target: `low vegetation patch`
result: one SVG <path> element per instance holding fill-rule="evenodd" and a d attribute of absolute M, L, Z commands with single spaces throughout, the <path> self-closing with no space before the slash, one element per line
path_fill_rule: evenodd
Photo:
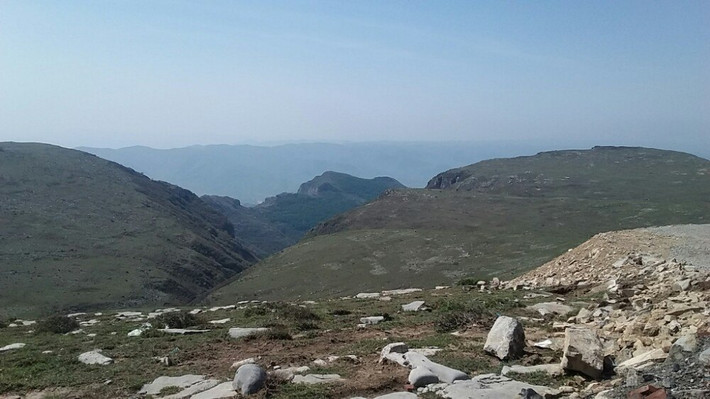
<path fill-rule="evenodd" d="M 59 334 L 64 334 L 70 332 L 79 328 L 79 324 L 76 320 L 63 315 L 54 315 L 42 320 L 38 322 L 36 331 L 41 332 L 52 333 Z"/>
<path fill-rule="evenodd" d="M 177 312 L 164 313 L 156 317 L 154 323 L 158 329 L 166 326 L 169 328 L 184 328 L 197 326 L 203 324 L 202 319 L 197 316 L 184 311 Z"/>
<path fill-rule="evenodd" d="M 443 300 L 435 303 L 435 309 L 437 316 L 434 323 L 436 331 L 441 333 L 454 331 L 454 330 L 466 327 L 473 324 L 484 325 L 488 325 L 495 317 L 491 310 L 479 302 L 473 302 L 471 301 L 463 302 L 451 300 Z"/>

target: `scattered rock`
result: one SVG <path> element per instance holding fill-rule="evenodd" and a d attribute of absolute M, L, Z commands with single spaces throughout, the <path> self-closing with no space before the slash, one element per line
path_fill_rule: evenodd
<path fill-rule="evenodd" d="M 475 377 L 468 381 L 464 381 L 446 386 L 438 392 L 439 396 L 452 399 L 489 399 L 512 398 L 520 398 L 519 395 L 523 389 L 532 389 L 542 396 L 557 392 L 553 389 L 545 386 L 539 386 L 513 380 L 504 376 L 492 374 L 483 374 Z"/>
<path fill-rule="evenodd" d="M 100 365 L 107 365 L 112 363 L 113 359 L 110 358 L 101 354 L 101 350 L 95 348 L 95 350 L 83 353 L 78 356 L 78 360 L 82 363 L 91 365 L 95 364 Z"/>
<path fill-rule="evenodd" d="M 255 364 L 245 364 L 240 366 L 235 375 L 232 385 L 234 390 L 240 392 L 244 395 L 252 394 L 257 392 L 264 386 L 267 376 L 265 371 L 259 366 Z"/>
<path fill-rule="evenodd" d="M 603 361 L 604 357 L 601 342 L 595 332 L 587 328 L 577 327 L 570 327 L 565 332 L 565 338 L 563 346 L 562 368 L 569 371 L 576 371 L 595 379 L 600 379 L 603 369 Z"/>
<path fill-rule="evenodd" d="M 381 363 L 387 360 L 397 363 L 404 366 L 406 361 L 404 354 L 409 351 L 409 347 L 403 342 L 399 342 L 395 343 L 391 343 L 385 346 L 381 351 L 379 362 Z"/>
<path fill-rule="evenodd" d="M 342 377 L 337 374 L 308 374 L 306 375 L 295 375 L 292 380 L 293 383 L 312 384 L 330 383 L 343 381 Z"/>
<path fill-rule="evenodd" d="M 698 354 L 698 361 L 705 366 L 710 366 L 710 348 L 708 348 Z"/>
<path fill-rule="evenodd" d="M 213 320 L 209 321 L 210 324 L 224 324 L 230 321 L 230 318 L 223 318 L 225 319 Z"/>
<path fill-rule="evenodd" d="M 377 298 L 381 296 L 381 294 L 379 293 L 358 293 L 355 297 L 355 298 L 360 299 L 368 299 Z"/>
<path fill-rule="evenodd" d="M 408 378 L 409 383 L 416 387 L 422 387 L 427 385 L 436 383 L 440 382 L 438 376 L 431 370 L 425 367 L 414 367 L 410 372 Z"/>
<path fill-rule="evenodd" d="M 195 334 L 205 333 L 210 331 L 211 330 L 193 329 L 187 329 L 169 328 L 166 328 L 157 330 L 168 334 L 184 335 Z"/>
<path fill-rule="evenodd" d="M 183 389 L 183 390 L 177 394 L 170 396 L 177 397 L 188 397 L 193 394 L 209 389 L 217 385 L 218 381 L 216 380 L 206 380 L 204 376 L 200 375 L 184 375 L 176 377 L 162 376 L 157 378 L 152 382 L 144 385 L 138 393 L 142 395 L 159 395 L 162 390 L 169 387 L 175 387 Z M 188 392 L 187 396 L 181 396 L 184 392 L 184 390 L 189 388 L 193 388 Z"/>
<path fill-rule="evenodd" d="M 247 358 L 242 360 L 236 361 L 230 366 L 230 368 L 235 369 L 245 364 L 252 364 L 256 363 L 256 359 L 252 357 L 251 358 Z"/>
<path fill-rule="evenodd" d="M 527 308 L 535 310 L 543 316 L 550 314 L 566 315 L 574 309 L 572 307 L 567 305 L 556 302 L 542 302 L 530 306 Z"/>
<path fill-rule="evenodd" d="M 425 302 L 423 301 L 414 301 L 408 304 L 402 305 L 402 310 L 405 311 L 419 311 L 423 306 Z"/>
<path fill-rule="evenodd" d="M 521 323 L 516 319 L 506 316 L 499 316 L 496 320 L 493 326 L 489 332 L 484 347 L 484 351 L 497 357 L 502 360 L 515 359 L 519 358 L 524 354 L 525 340 L 524 330 Z"/>
<path fill-rule="evenodd" d="M 368 317 L 364 317 L 360 318 L 360 322 L 365 325 L 374 325 L 379 323 L 385 320 L 385 316 L 370 316 Z"/>
<path fill-rule="evenodd" d="M 422 289 L 418 288 L 410 288 L 406 289 L 399 289 L 382 291 L 382 295 L 386 296 L 399 295 L 404 295 L 422 291 Z"/>
<path fill-rule="evenodd" d="M 191 396 L 190 399 L 212 399 L 231 398 L 235 397 L 237 393 L 233 387 L 232 382 L 225 382 L 215 386 L 210 389 L 204 391 Z"/>
<path fill-rule="evenodd" d="M 503 369 L 501 371 L 501 375 L 505 376 L 509 373 L 530 374 L 528 373 L 544 372 L 551 376 L 558 376 L 563 374 L 563 370 L 561 364 L 556 363 L 554 364 L 546 364 L 530 366 L 513 365 L 511 366 L 503 366 Z"/>
<path fill-rule="evenodd" d="M 538 348 L 545 349 L 551 349 L 553 346 L 553 341 L 549 339 L 547 339 L 542 341 L 534 343 L 533 346 Z"/>
<path fill-rule="evenodd" d="M 437 363 L 430 360 L 425 356 L 417 352 L 409 351 L 404 355 L 408 364 L 412 369 L 421 368 L 425 370 L 422 370 L 415 375 L 424 377 L 426 369 L 430 373 L 436 376 L 440 382 L 451 383 L 455 381 L 469 379 L 469 376 L 463 372 Z M 415 384 L 411 380 L 410 383 Z"/>
<path fill-rule="evenodd" d="M 1 347 L 0 348 L 0 352 L 2 352 L 12 350 L 20 349 L 26 346 L 26 344 L 24 343 L 14 343 Z"/>
<path fill-rule="evenodd" d="M 641 369 L 651 363 L 658 362 L 662 361 L 666 359 L 668 355 L 661 349 L 655 349 L 644 353 L 640 355 L 627 360 L 617 365 L 617 372 L 622 369 L 627 368 Z"/>
<path fill-rule="evenodd" d="M 244 328 L 236 327 L 234 328 L 230 328 L 228 332 L 229 336 L 236 339 L 245 337 L 251 335 L 266 331 L 269 329 L 267 328 Z"/>

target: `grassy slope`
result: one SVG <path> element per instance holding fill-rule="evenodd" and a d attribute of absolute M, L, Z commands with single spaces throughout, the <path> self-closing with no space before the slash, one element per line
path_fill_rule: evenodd
<path fill-rule="evenodd" d="M 0 274 L 0 311 L 7 316 L 19 316 L 67 308 L 78 309 L 186 302 L 200 297 L 211 287 L 241 271 L 255 261 L 254 255 L 235 244 L 226 219 L 208 207 L 193 194 L 176 186 L 153 181 L 129 169 L 82 152 L 41 144 L 0 143 Z"/>
<path fill-rule="evenodd" d="M 264 203 L 250 208 L 241 206 L 239 202 L 228 197 L 206 196 L 202 198 L 211 206 L 228 217 L 235 227 L 236 235 L 252 248 L 261 256 L 270 255 L 299 241 L 306 232 L 319 223 L 330 218 L 339 213 L 347 211 L 375 198 L 387 189 L 404 187 L 394 179 L 383 177 L 363 179 L 341 173 L 326 172 L 301 185 L 298 193 L 285 193 L 267 199 Z"/>
<path fill-rule="evenodd" d="M 467 175 L 459 178 L 463 184 L 443 190 L 398 190 L 362 207 L 336 217 L 318 226 L 309 238 L 262 262 L 234 282 L 213 293 L 212 299 L 218 301 L 252 297 L 276 298 L 353 293 L 367 289 L 392 288 L 416 285 L 427 286 L 449 282 L 464 276 L 509 277 L 539 265 L 599 232 L 645 226 L 684 223 L 706 223 L 710 215 L 710 161 L 677 152 L 631 148 L 598 148 L 593 150 L 545 153 L 532 157 L 487 161 L 465 168 Z M 445 172 L 451 177 L 457 171 Z"/>

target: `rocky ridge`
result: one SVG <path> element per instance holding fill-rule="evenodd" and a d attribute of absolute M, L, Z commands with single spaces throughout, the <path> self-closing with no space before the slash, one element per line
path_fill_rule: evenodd
<path fill-rule="evenodd" d="M 581 327 L 592 330 L 602 342 L 603 354 L 615 367 L 615 375 L 595 386 L 594 391 L 606 391 L 602 397 L 613 397 L 630 388 L 650 382 L 657 383 L 674 397 L 693 397 L 710 392 L 708 365 L 702 365 L 702 350 L 707 351 L 710 332 L 708 303 L 710 299 L 710 246 L 703 245 L 710 236 L 710 225 L 695 225 L 621 231 L 598 234 L 588 241 L 540 267 L 521 276 L 501 284 L 502 288 L 518 290 L 542 289 L 551 293 L 564 293 L 597 298 L 596 302 L 581 307 L 576 315 L 569 318 L 566 323 L 554 323 L 553 329 L 567 331 Z M 679 239 L 692 229 L 700 244 L 694 246 L 692 262 L 669 256 L 678 253 L 678 248 L 687 245 L 687 240 Z M 699 374 L 699 378 L 681 378 L 687 374 Z M 655 368 L 656 374 L 649 371 Z"/>

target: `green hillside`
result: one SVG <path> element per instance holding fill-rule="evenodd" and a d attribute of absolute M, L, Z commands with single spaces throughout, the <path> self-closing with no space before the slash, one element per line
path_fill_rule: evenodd
<path fill-rule="evenodd" d="M 236 243 L 232 226 L 225 217 L 210 208 L 191 192 L 166 183 L 153 181 L 135 171 L 86 153 L 43 144 L 0 143 L 0 312 L 5 316 L 18 316 L 56 311 L 183 303 L 201 298 L 209 289 L 240 272 L 257 260 L 253 254 Z"/>
<path fill-rule="evenodd" d="M 253 207 L 244 207 L 236 200 L 228 197 L 204 196 L 203 199 L 216 210 L 226 215 L 235 227 L 236 235 L 260 256 L 270 255 L 299 241 L 304 234 L 319 223 L 341 213 L 356 207 L 374 199 L 386 190 L 405 187 L 393 178 L 379 177 L 372 179 L 363 179 L 346 174 L 329 171 L 301 185 L 297 193 L 284 193 L 266 199 L 263 203 Z"/>
<path fill-rule="evenodd" d="M 706 223 L 710 218 L 710 161 L 683 153 L 642 148 L 596 147 L 592 150 L 547 152 L 528 157 L 490 160 L 442 173 L 431 180 L 428 189 L 394 190 L 366 205 L 330 219 L 312 230 L 307 239 L 263 261 L 236 280 L 213 294 L 211 298 L 218 301 L 228 298 L 287 298 L 351 294 L 359 291 L 412 286 L 430 287 L 437 284 L 451 283 L 463 277 L 485 278 L 495 276 L 506 278 L 540 265 L 599 232 L 646 226 L 688 223 Z"/>

